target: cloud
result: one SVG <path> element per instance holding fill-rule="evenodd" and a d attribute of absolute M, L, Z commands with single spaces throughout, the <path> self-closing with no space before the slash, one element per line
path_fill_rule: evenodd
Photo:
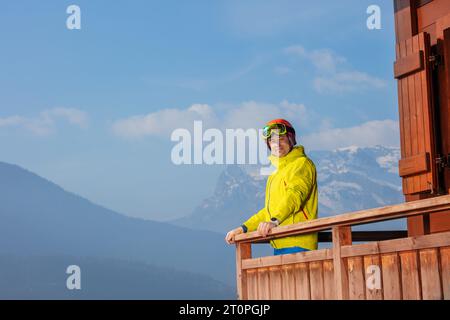
<path fill-rule="evenodd" d="M 88 117 L 87 113 L 78 109 L 72 108 L 52 108 L 54 109 L 47 110 L 42 113 L 43 116 L 53 120 L 57 118 L 61 118 L 67 120 L 71 124 L 78 126 L 85 129 L 88 125 Z"/>
<path fill-rule="evenodd" d="M 0 118 L 0 128 L 9 128 L 13 127 L 27 130 L 37 135 L 48 135 L 52 133 L 56 130 L 56 125 L 59 120 L 64 120 L 75 126 L 82 128 L 87 128 L 88 124 L 88 115 L 83 111 L 73 108 L 54 108 L 52 109 L 44 110 L 36 117 L 26 117 L 18 115 L 9 116 L 9 117 Z"/>
<path fill-rule="evenodd" d="M 306 50 L 303 46 L 299 45 L 293 45 L 283 49 L 284 53 L 296 55 L 302 57 L 306 57 L 307 55 Z"/>
<path fill-rule="evenodd" d="M 302 46 L 298 45 L 294 45 L 285 48 L 283 52 L 288 55 L 295 56 L 310 62 L 314 68 L 315 74 L 313 81 L 313 86 L 316 91 L 321 94 L 330 94 L 352 92 L 374 88 L 379 89 L 386 86 L 386 81 L 372 76 L 364 72 L 353 70 L 347 65 L 347 60 L 343 57 L 339 56 L 329 49 L 321 49 L 308 51 Z"/>
<path fill-rule="evenodd" d="M 206 104 L 195 104 L 186 109 L 177 109 L 173 108 L 160 110 L 156 112 L 145 115 L 140 115 L 118 120 L 113 123 L 112 129 L 115 134 L 119 136 L 131 138 L 137 138 L 150 135 L 155 136 L 169 136 L 176 128 L 182 128 L 191 129 L 195 120 L 200 120 L 209 125 L 210 126 L 214 125 L 216 121 L 214 112 L 210 106 Z"/>
<path fill-rule="evenodd" d="M 311 122 L 309 119 L 313 117 L 313 113 L 306 108 L 304 104 L 292 103 L 286 100 L 284 100 L 277 104 L 264 103 L 253 101 L 244 102 L 233 109 L 230 109 L 224 117 L 224 122 L 228 128 L 242 128 L 246 129 L 251 128 L 261 128 L 263 124 L 275 118 L 288 118 L 297 129 L 308 128 Z"/>
<path fill-rule="evenodd" d="M 306 135 L 300 139 L 309 149 L 318 150 L 333 150 L 337 148 L 346 147 L 352 145 L 362 147 L 380 145 L 398 147 L 400 142 L 399 125 L 398 121 L 391 120 L 379 120 L 369 121 L 357 126 L 344 128 L 333 128 Z"/>
<path fill-rule="evenodd" d="M 296 129 L 299 143 L 306 146 L 308 150 L 332 150 L 343 147 L 354 146 L 364 147 L 380 145 L 398 147 L 400 138 L 398 121 L 388 119 L 368 121 L 356 126 L 339 128 L 333 127 L 331 119 L 325 118 L 320 114 L 308 109 L 304 104 L 295 103 L 284 100 L 277 104 L 249 101 L 224 108 L 224 112 L 220 112 L 220 108 L 214 108 L 206 104 L 195 104 L 185 109 L 165 109 L 145 115 L 134 116 L 116 121 L 112 127 L 114 132 L 117 136 L 129 138 L 140 138 L 148 136 L 158 136 L 168 138 L 175 129 L 184 128 L 192 132 L 194 120 L 202 120 L 203 130 L 207 128 L 216 128 L 225 133 L 225 129 L 257 129 L 270 120 L 276 118 L 286 118 L 293 124 Z"/>
<path fill-rule="evenodd" d="M 303 47 L 299 45 L 295 45 L 285 48 L 284 51 L 286 54 L 293 55 L 299 57 L 304 58 L 310 61 L 317 71 L 325 73 L 333 73 L 337 71 L 338 66 L 346 62 L 345 58 L 337 55 L 329 49 L 320 49 L 316 50 L 308 51 Z"/>
<path fill-rule="evenodd" d="M 327 77 L 319 76 L 314 79 L 314 87 L 316 91 L 323 94 L 328 93 L 340 93 L 353 92 L 357 90 L 363 89 L 376 88 L 382 88 L 386 86 L 386 82 L 385 81 L 362 72 L 354 71 L 350 71 L 346 72 L 340 72 Z"/>
<path fill-rule="evenodd" d="M 217 128 L 221 130 L 230 129 L 259 129 L 268 121 L 275 118 L 288 118 L 299 131 L 308 130 L 321 124 L 326 122 L 326 119 L 322 120 L 320 116 L 308 109 L 302 104 L 294 103 L 284 100 L 277 104 L 248 101 L 235 105 L 227 106 L 221 110 L 218 107 L 214 108 L 206 104 L 195 104 L 185 109 L 164 109 L 145 115 L 141 115 L 133 116 L 115 121 L 112 126 L 113 132 L 118 136 L 129 138 L 138 138 L 148 136 L 159 136 L 168 137 L 175 129 L 182 128 L 192 130 L 194 121 L 200 119 L 203 123 L 203 128 Z"/>
<path fill-rule="evenodd" d="M 274 73 L 278 75 L 284 75 L 288 74 L 292 72 L 292 69 L 288 67 L 280 66 L 278 66 L 274 68 Z"/>

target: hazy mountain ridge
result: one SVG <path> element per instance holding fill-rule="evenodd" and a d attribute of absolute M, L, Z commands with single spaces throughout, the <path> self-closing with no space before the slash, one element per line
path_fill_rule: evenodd
<path fill-rule="evenodd" d="M 0 248 L 0 255 L 9 255 L 25 257 L 36 256 L 62 256 L 95 257 L 99 259 L 117 259 L 141 262 L 157 267 L 168 267 L 176 271 L 184 271 L 204 275 L 200 284 L 210 282 L 213 278 L 234 287 L 235 262 L 234 257 L 234 248 L 225 245 L 222 235 L 207 231 L 195 231 L 163 223 L 127 217 L 113 211 L 94 204 L 83 198 L 68 192 L 53 183 L 17 166 L 0 162 L 0 240 L 2 244 Z"/>
<path fill-rule="evenodd" d="M 10 256 L 0 256 L 0 299 L 235 299 L 235 292 L 233 288 L 225 286 L 219 282 L 201 275 L 152 266 L 144 263 L 132 261 L 90 257 L 56 256 L 32 256 L 22 257 L 8 255 Z M 70 275 L 65 273 L 69 265 L 77 265 L 80 269 L 80 290 L 69 290 L 66 286 L 67 279 Z"/>

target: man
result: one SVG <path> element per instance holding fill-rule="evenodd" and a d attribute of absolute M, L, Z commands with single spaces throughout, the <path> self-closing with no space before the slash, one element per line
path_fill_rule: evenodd
<path fill-rule="evenodd" d="M 302 145 L 296 146 L 295 129 L 286 119 L 276 119 L 267 123 L 263 131 L 263 135 L 271 152 L 269 159 L 276 170 L 267 178 L 265 207 L 258 212 L 240 226 L 227 233 L 225 240 L 228 244 L 234 243 L 235 236 L 239 234 L 257 230 L 261 236 L 266 237 L 271 229 L 277 226 L 284 226 L 312 220 L 317 218 L 318 202 L 318 194 L 316 168 L 313 162 L 306 156 Z M 270 241 L 276 255 L 313 250 L 317 249 L 317 233 L 293 236 L 277 239 Z"/>

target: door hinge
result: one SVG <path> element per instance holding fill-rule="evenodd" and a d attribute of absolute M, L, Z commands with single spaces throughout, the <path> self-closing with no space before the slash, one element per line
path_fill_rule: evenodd
<path fill-rule="evenodd" d="M 440 65 L 443 64 L 443 59 L 442 55 L 437 54 L 435 55 L 430 55 L 428 59 L 429 62 L 432 68 L 435 69 Z"/>
<path fill-rule="evenodd" d="M 438 157 L 436 159 L 436 163 L 438 167 L 439 170 L 441 170 L 445 168 L 449 168 L 450 166 L 450 154 L 446 155 L 448 156 L 444 156 L 438 155 Z"/>

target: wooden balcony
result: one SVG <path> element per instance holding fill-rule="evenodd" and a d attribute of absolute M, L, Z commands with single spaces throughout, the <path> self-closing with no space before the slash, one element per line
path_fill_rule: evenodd
<path fill-rule="evenodd" d="M 437 197 L 367 210 L 359 211 L 315 220 L 308 222 L 272 229 L 268 237 L 262 238 L 256 231 L 236 236 L 237 298 L 245 300 L 289 299 L 308 300 L 331 299 L 377 299 L 381 300 L 402 299 L 450 299 L 450 232 L 444 232 L 411 237 L 398 238 L 402 233 L 385 233 L 382 241 L 370 234 L 351 232 L 351 226 L 433 213 L 450 209 L 450 194 Z M 315 232 L 319 232 L 319 239 L 326 240 L 327 236 L 324 230 L 331 230 L 332 248 L 286 255 L 252 258 L 251 248 L 252 244 L 266 242 L 270 239 Z M 360 244 L 352 244 L 352 235 L 354 241 L 369 240 L 380 240 Z M 383 240 L 390 237 L 395 239 Z"/>

